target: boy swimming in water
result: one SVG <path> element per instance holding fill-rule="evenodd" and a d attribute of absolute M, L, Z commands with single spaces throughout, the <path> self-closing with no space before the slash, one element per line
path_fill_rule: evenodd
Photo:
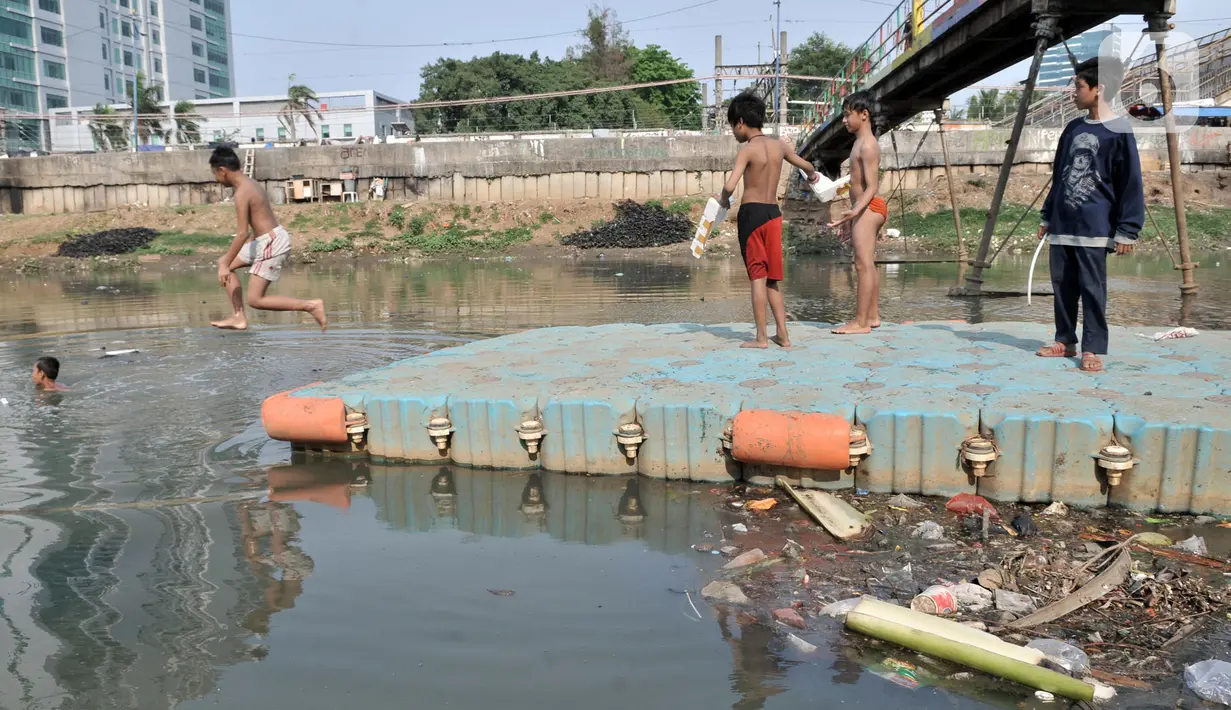
<path fill-rule="evenodd" d="M 221 286 L 227 290 L 233 310 L 231 317 L 210 323 L 217 328 L 243 330 L 247 328 L 242 287 L 234 271 L 248 266 L 251 280 L 247 304 L 255 309 L 275 311 L 300 311 L 310 313 L 324 332 L 326 328 L 326 317 L 323 300 L 318 299 L 306 300 L 265 294 L 269 285 L 278 280 L 290 251 L 290 236 L 274 215 L 264 191 L 254 180 L 243 174 L 238 156 L 230 147 L 218 147 L 208 161 L 216 181 L 235 190 L 234 199 L 238 222 L 236 236 L 230 248 L 218 262 L 218 276 Z M 250 231 L 259 236 L 250 237 Z"/>
<path fill-rule="evenodd" d="M 788 144 L 762 133 L 766 109 L 765 102 L 749 91 L 732 99 L 728 111 L 728 120 L 737 141 L 742 144 L 732 173 L 717 200 L 726 206 L 742 178 L 744 189 L 737 218 L 739 242 L 750 282 L 756 334 L 754 340 L 741 346 L 747 348 L 767 348 L 770 341 L 782 347 L 790 347 L 784 302 L 779 284 L 784 278 L 782 251 L 782 217 L 777 201 L 777 190 L 784 160 L 806 172 L 811 183 L 819 180 L 819 173 Z M 776 321 L 776 334 L 771 340 L 767 333 L 767 301 Z"/>
<path fill-rule="evenodd" d="M 33 379 L 36 389 L 47 391 L 62 391 L 68 388 L 57 383 L 60 367 L 60 363 L 57 358 L 49 356 L 43 356 L 36 361 L 33 368 Z"/>
<path fill-rule="evenodd" d="M 848 131 L 857 137 L 850 156 L 850 192 L 853 208 L 845 212 L 829 227 L 840 228 L 850 224 L 855 253 L 854 264 L 858 276 L 856 314 L 855 319 L 834 330 L 835 335 L 866 334 L 880 326 L 878 305 L 879 297 L 879 277 L 875 261 L 875 250 L 880 230 L 887 221 L 888 213 L 887 203 L 878 194 L 880 148 L 873 131 L 870 113 L 873 101 L 867 92 L 856 92 L 847 97 L 843 106 L 843 122 Z"/>

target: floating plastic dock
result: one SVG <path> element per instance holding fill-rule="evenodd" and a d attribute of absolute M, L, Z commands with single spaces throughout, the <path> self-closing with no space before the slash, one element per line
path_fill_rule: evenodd
<path fill-rule="evenodd" d="M 726 482 L 743 478 L 765 483 L 780 473 L 807 486 L 946 496 L 968 491 L 1001 501 L 1050 502 L 1177 512 L 1231 512 L 1231 357 L 1231 333 L 1203 333 L 1197 338 L 1156 342 L 1139 336 L 1159 329 L 1114 329 L 1105 374 L 1081 373 L 1075 359 L 1039 359 L 1033 352 L 1052 335 L 1042 324 L 938 322 L 885 326 L 869 336 L 835 336 L 822 324 L 792 323 L 793 349 L 739 349 L 750 336 L 749 325 L 628 324 L 540 329 L 468 344 L 271 397 L 261 409 L 269 435 L 308 450 L 363 452 L 375 460 L 454 464 L 478 468 L 533 469 L 593 475 L 638 473 L 656 479 Z"/>

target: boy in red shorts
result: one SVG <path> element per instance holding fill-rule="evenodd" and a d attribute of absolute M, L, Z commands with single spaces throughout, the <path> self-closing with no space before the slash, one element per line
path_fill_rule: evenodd
<path fill-rule="evenodd" d="M 784 302 L 779 284 L 784 278 L 782 251 L 782 217 L 776 198 L 783 160 L 807 172 L 810 181 L 817 182 L 819 175 L 812 165 L 797 155 L 790 145 L 762 132 L 766 109 L 764 101 L 749 91 L 732 99 L 728 111 L 728 120 L 737 141 L 742 144 L 731 175 L 717 199 L 721 205 L 727 205 L 741 179 L 745 182 L 737 220 L 740 246 L 750 280 L 756 333 L 755 340 L 741 345 L 747 348 L 767 348 L 770 341 L 782 347 L 790 347 Z M 767 302 L 776 322 L 776 334 L 771 340 L 767 332 Z"/>

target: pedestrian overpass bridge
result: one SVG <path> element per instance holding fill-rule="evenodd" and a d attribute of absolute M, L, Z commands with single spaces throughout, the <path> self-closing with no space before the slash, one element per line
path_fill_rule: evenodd
<path fill-rule="evenodd" d="M 891 129 L 922 111 L 940 108 L 946 97 L 1012 65 L 1042 53 L 1045 49 L 1124 14 L 1142 14 L 1154 28 L 1165 28 L 1176 11 L 1176 0 L 913 0 L 903 0 L 866 43 L 855 51 L 844 70 L 823 92 L 813 125 L 800 146 L 801 154 L 834 176 L 854 141 L 841 124 L 840 107 L 845 96 L 860 88 L 869 92 L 878 106 L 874 120 L 879 131 Z"/>

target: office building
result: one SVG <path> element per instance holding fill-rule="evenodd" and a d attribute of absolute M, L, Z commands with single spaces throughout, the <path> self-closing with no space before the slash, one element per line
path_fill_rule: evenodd
<path fill-rule="evenodd" d="M 1067 40 L 1067 45 L 1079 63 L 1098 56 L 1103 43 L 1110 38 L 1109 48 L 1115 57 L 1120 57 L 1121 47 L 1121 30 L 1113 26 L 1109 29 L 1093 30 Z M 1064 42 L 1050 48 L 1044 55 L 1037 83 L 1040 87 L 1063 87 L 1073 80 L 1074 74 L 1072 64 Z"/>
<path fill-rule="evenodd" d="M 0 110 L 5 112 L 2 150 L 47 148 L 50 130 L 47 122 L 24 117 L 20 114 L 45 115 L 54 109 L 84 105 L 129 103 L 138 72 L 146 76 L 146 86 L 159 86 L 166 101 L 225 98 L 234 95 L 234 61 L 229 0 L 0 0 Z"/>

